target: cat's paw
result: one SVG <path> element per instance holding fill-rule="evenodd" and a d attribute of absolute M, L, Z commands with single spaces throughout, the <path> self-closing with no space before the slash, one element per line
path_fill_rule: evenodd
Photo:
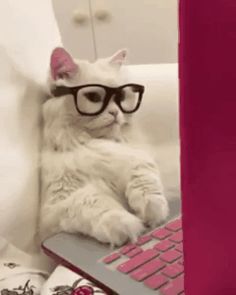
<path fill-rule="evenodd" d="M 123 244 L 129 240 L 135 241 L 138 236 L 144 231 L 144 227 L 140 219 L 128 212 L 123 210 L 113 210 L 106 213 L 102 216 L 100 220 L 97 224 L 94 230 L 94 237 L 100 241 L 104 243 L 108 243 L 114 246 L 119 246 Z"/>
<path fill-rule="evenodd" d="M 138 217 L 147 225 L 151 227 L 155 227 L 165 221 L 168 216 L 169 212 L 169 208 L 168 203 L 166 199 L 163 195 L 156 194 L 153 194 L 149 195 L 144 197 L 146 198 L 143 198 L 143 202 L 138 202 L 136 205 L 136 212 Z"/>

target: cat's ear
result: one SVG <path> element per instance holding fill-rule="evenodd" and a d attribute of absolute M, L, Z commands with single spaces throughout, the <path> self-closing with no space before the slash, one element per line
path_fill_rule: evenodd
<path fill-rule="evenodd" d="M 64 49 L 59 47 L 58 47 L 53 50 L 53 51 L 51 55 L 50 63 L 50 67 L 52 79 L 56 80 L 59 79 L 68 79 L 73 78 L 73 77 L 78 71 L 78 66 L 74 61 L 70 54 Z"/>
<path fill-rule="evenodd" d="M 118 51 L 113 55 L 109 58 L 109 63 L 118 67 L 119 67 L 124 64 L 125 60 L 126 60 L 127 54 L 128 53 L 127 49 L 122 49 Z"/>

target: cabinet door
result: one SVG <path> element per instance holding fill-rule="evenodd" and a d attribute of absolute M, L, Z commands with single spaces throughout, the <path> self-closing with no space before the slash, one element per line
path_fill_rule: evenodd
<path fill-rule="evenodd" d="M 108 56 L 118 49 L 124 47 L 129 49 L 130 53 L 129 61 L 136 64 L 155 63 L 169 63 L 177 61 L 178 34 L 177 9 L 179 0 L 95 0 L 90 0 L 92 11 L 97 53 L 99 57 Z"/>
<path fill-rule="evenodd" d="M 95 49 L 94 44 L 93 33 L 91 23 L 90 11 L 89 6 L 89 0 L 53 0 L 54 11 L 58 24 L 64 46 L 68 49 L 73 56 L 77 58 L 82 59 L 95 60 Z"/>

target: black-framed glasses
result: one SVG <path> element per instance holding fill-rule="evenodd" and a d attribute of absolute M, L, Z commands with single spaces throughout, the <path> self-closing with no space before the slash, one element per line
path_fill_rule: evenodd
<path fill-rule="evenodd" d="M 104 111 L 112 98 L 118 106 L 123 113 L 129 114 L 134 112 L 138 110 L 140 106 L 142 99 L 143 94 L 145 89 L 143 85 L 135 84 L 127 84 L 117 87 L 110 87 L 99 84 L 85 84 L 87 85 L 75 86 L 77 87 L 58 86 L 52 90 L 52 94 L 54 97 L 58 97 L 70 94 L 73 95 L 76 109 L 82 115 L 89 116 L 93 116 L 98 115 Z"/>

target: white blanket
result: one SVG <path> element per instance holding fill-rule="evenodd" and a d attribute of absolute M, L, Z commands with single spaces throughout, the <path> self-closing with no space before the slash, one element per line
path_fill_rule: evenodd
<path fill-rule="evenodd" d="M 105 293 L 90 282 L 77 274 L 64 267 L 58 266 L 49 276 L 49 273 L 36 268 L 30 268 L 25 266 L 29 263 L 32 258 L 31 256 L 11 245 L 7 241 L 0 237 L 0 295 L 31 295 L 35 294 L 50 295 L 69 295 L 73 294 L 78 295 L 82 295 L 105 294 Z"/>

